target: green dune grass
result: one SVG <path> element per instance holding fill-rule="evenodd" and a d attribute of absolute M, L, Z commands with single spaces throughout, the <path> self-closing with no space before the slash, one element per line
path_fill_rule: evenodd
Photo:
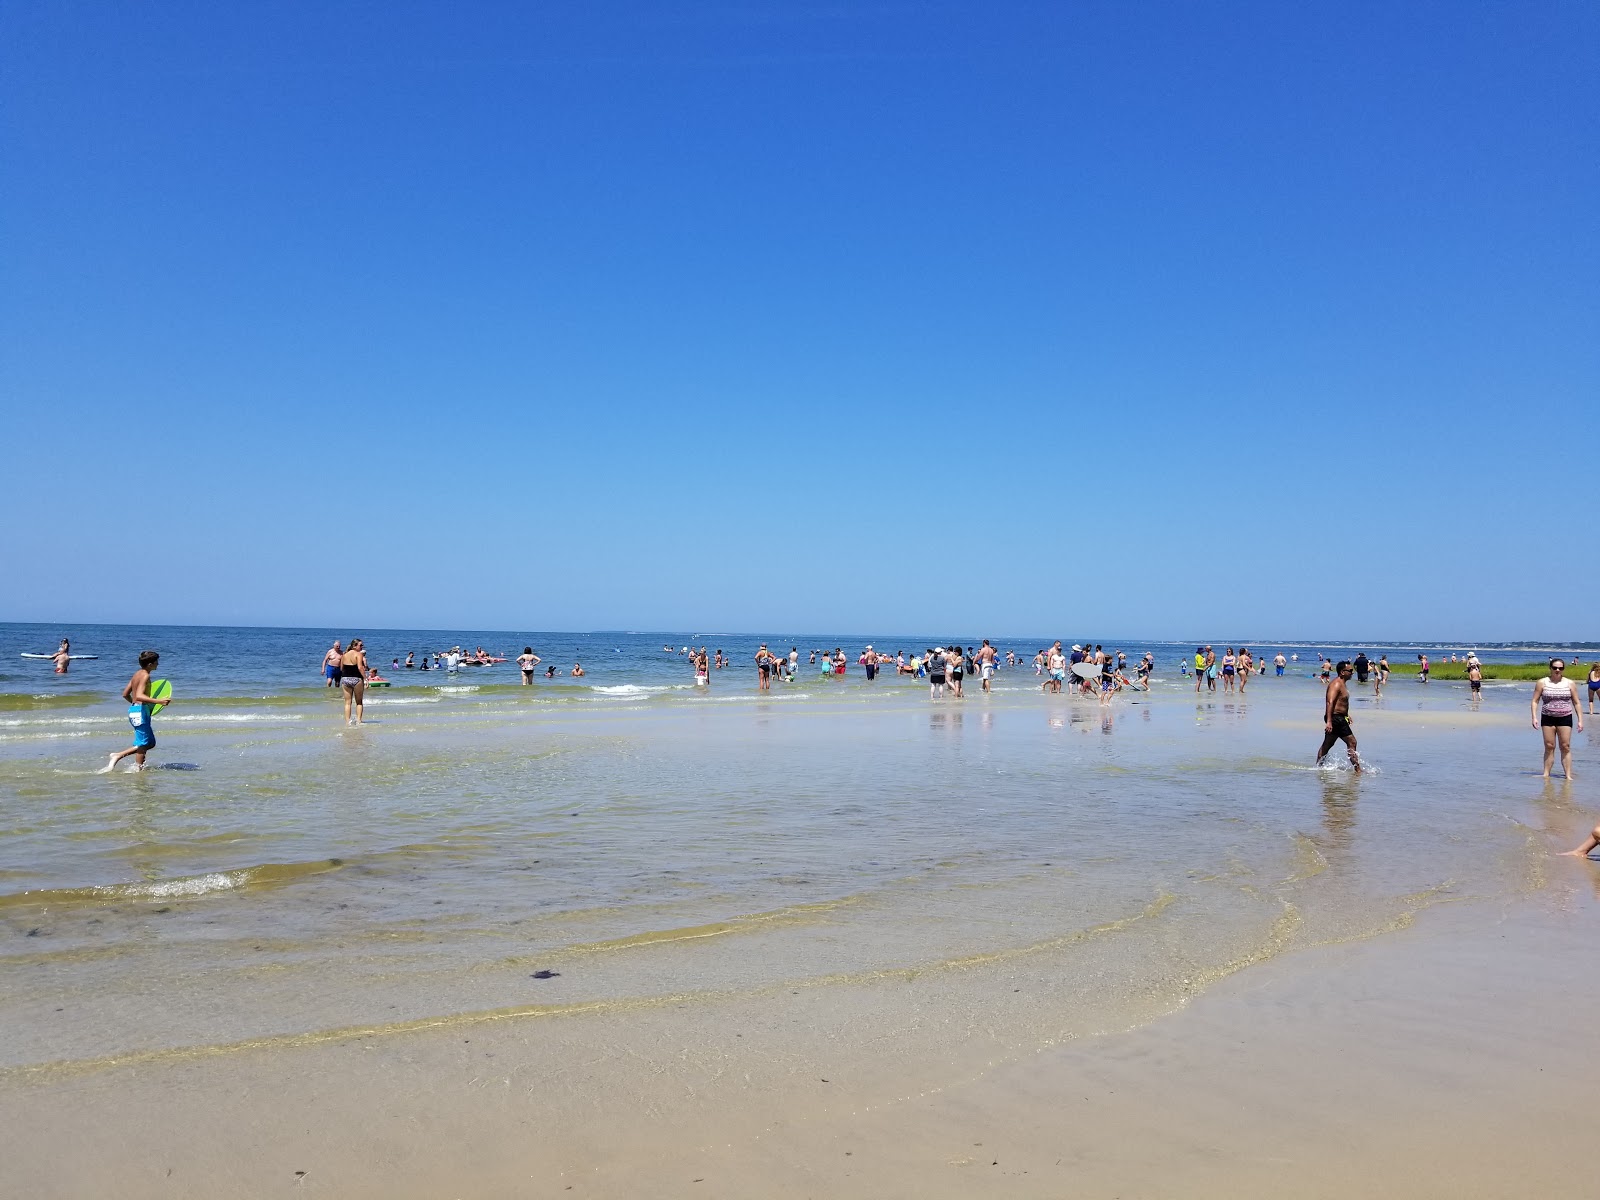
<path fill-rule="evenodd" d="M 1549 674 L 1547 662 L 1518 664 L 1482 663 L 1482 678 L 1486 680 L 1537 681 Z M 1466 680 L 1467 664 L 1463 662 L 1435 662 L 1430 663 L 1430 678 L 1444 680 Z M 1391 663 L 1391 674 L 1415 676 L 1420 672 L 1420 663 L 1414 661 Z M 1567 664 L 1567 677 L 1576 680 L 1586 678 L 1589 663 L 1568 659 Z"/>

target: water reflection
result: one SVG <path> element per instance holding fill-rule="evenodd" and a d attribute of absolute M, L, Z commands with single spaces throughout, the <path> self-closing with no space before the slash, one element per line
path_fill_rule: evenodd
<path fill-rule="evenodd" d="M 1322 794 L 1323 824 L 1327 847 L 1332 850 L 1348 851 L 1352 844 L 1357 815 L 1357 805 L 1360 776 L 1354 772 L 1325 770 L 1318 773 Z"/>

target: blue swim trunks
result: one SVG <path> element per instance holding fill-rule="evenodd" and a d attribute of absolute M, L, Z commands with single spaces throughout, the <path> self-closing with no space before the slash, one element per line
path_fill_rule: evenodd
<path fill-rule="evenodd" d="M 134 732 L 134 748 L 139 749 L 153 748 L 156 744 L 149 705 L 131 705 L 128 711 L 128 720 Z"/>

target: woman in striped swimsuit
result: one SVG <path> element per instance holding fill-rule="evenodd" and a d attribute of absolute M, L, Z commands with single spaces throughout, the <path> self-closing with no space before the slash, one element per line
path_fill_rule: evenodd
<path fill-rule="evenodd" d="M 1574 685 L 1564 677 L 1565 663 L 1559 657 L 1550 660 L 1550 675 L 1536 683 L 1532 700 L 1532 724 L 1541 731 L 1544 745 L 1543 777 L 1550 778 L 1556 748 L 1559 744 L 1563 773 L 1569 781 L 1572 777 L 1571 764 L 1571 740 L 1574 724 L 1580 733 L 1583 727 L 1583 716 Z"/>

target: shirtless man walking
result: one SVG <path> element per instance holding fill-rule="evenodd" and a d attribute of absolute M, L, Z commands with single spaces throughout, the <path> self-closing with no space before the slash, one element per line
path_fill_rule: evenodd
<path fill-rule="evenodd" d="M 323 673 L 325 677 L 325 687 L 330 688 L 340 687 L 340 671 L 343 655 L 342 645 L 337 639 L 325 654 L 323 662 Z"/>
<path fill-rule="evenodd" d="M 1349 760 L 1357 774 L 1362 770 L 1357 751 L 1357 741 L 1349 720 L 1349 693 L 1347 684 L 1353 673 L 1353 664 L 1347 660 L 1341 660 L 1336 667 L 1336 677 L 1328 683 L 1326 690 L 1324 721 L 1325 735 L 1316 757 L 1317 766 L 1321 766 L 1326 756 L 1337 740 L 1345 741 Z"/>
<path fill-rule="evenodd" d="M 1052 646 L 1048 660 L 1048 667 L 1049 675 L 1046 687 L 1051 694 L 1060 694 L 1065 679 L 1066 669 L 1066 658 L 1062 651 L 1061 641 L 1057 640 Z"/>

